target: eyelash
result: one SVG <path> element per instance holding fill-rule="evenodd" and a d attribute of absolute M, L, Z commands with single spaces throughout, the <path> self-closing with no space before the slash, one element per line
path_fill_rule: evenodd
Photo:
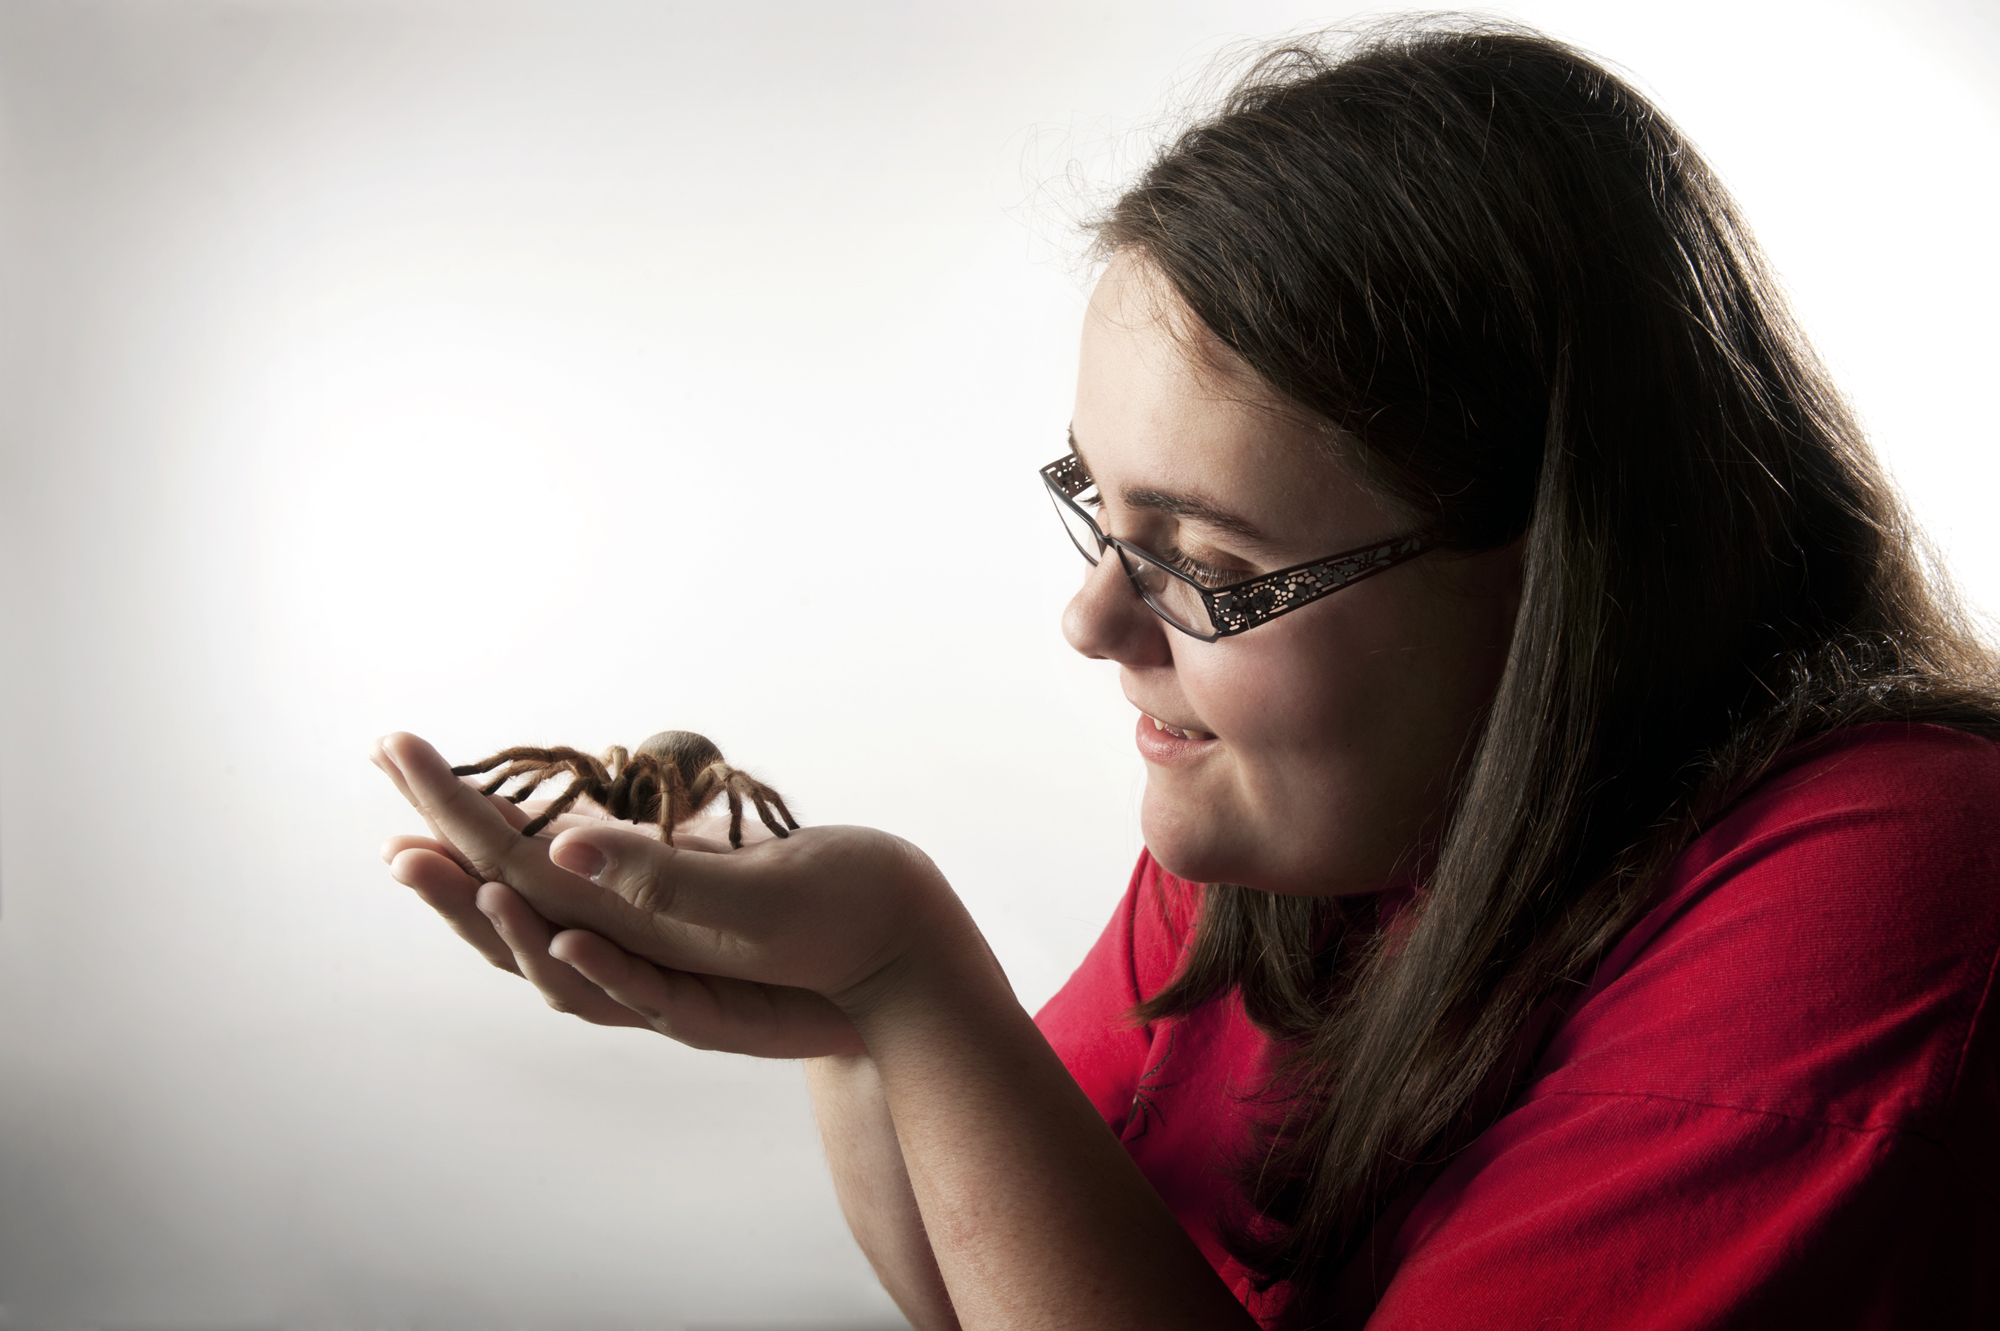
<path fill-rule="evenodd" d="M 1174 547 L 1159 553 L 1159 558 L 1177 571 L 1185 574 L 1197 583 L 1209 588 L 1218 588 L 1242 581 L 1249 575 L 1243 573 L 1221 570 L 1194 560 Z M 1102 497 L 1093 493 L 1087 496 L 1079 495 L 1076 502 L 1095 512 L 1101 512 Z"/>
<path fill-rule="evenodd" d="M 1162 553 L 1161 557 L 1171 566 L 1205 587 L 1217 588 L 1241 581 L 1249 575 L 1216 569 L 1192 559 L 1181 552 L 1175 547 Z"/>

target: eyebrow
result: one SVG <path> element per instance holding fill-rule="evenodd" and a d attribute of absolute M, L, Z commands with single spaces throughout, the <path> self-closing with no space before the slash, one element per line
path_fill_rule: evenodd
<path fill-rule="evenodd" d="M 1137 487 L 1120 491 L 1120 500 L 1129 507 L 1166 512 L 1177 517 L 1193 519 L 1214 528 L 1266 546 L 1272 545 L 1272 537 L 1247 519 L 1193 496 L 1145 487 Z M 1067 434 L 1071 450 L 1089 473 L 1089 466 L 1071 428 Z"/>

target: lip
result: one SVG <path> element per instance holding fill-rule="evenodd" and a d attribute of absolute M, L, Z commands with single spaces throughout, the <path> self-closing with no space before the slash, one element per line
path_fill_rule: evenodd
<path fill-rule="evenodd" d="M 1141 755 L 1147 762 L 1170 763 L 1193 760 L 1219 742 L 1213 736 L 1197 739 L 1159 728 L 1160 723 L 1152 716 L 1142 711 L 1137 724 L 1136 742 Z"/>

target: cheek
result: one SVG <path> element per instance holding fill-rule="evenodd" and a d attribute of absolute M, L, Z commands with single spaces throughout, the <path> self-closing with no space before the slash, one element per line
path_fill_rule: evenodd
<path fill-rule="evenodd" d="M 1149 771 L 1144 817 L 1149 844 L 1171 871 L 1203 881 L 1230 881 L 1277 892 L 1353 892 L 1378 888 L 1400 853 L 1398 819 L 1385 815 L 1394 799 L 1382 776 L 1400 747 L 1390 743 L 1373 693 L 1379 687 L 1372 654 L 1333 653 L 1317 633 L 1278 633 L 1276 624 L 1226 645 L 1239 650 L 1212 652 L 1198 667 L 1183 658 L 1176 667 L 1184 693 L 1196 712 L 1221 740 L 1215 761 L 1193 771 Z"/>
<path fill-rule="evenodd" d="M 1350 604 L 1310 610 L 1175 664 L 1188 700 L 1224 742 L 1226 762 L 1206 775 L 1202 790 L 1175 788 L 1169 794 L 1201 797 L 1208 819 L 1173 802 L 1161 805 L 1197 822 L 1213 820 L 1199 839 L 1232 863 L 1232 880 L 1284 890 L 1371 890 L 1408 862 L 1409 853 L 1435 826 L 1472 726 L 1492 693 L 1505 647 L 1465 605 L 1434 607 L 1421 598 L 1390 596 L 1387 582 L 1379 588 L 1355 588 Z"/>
<path fill-rule="evenodd" d="M 1254 805 L 1298 825 L 1320 810 L 1355 809 L 1403 754 L 1405 746 L 1395 741 L 1409 688 L 1397 654 L 1343 628 L 1345 617 L 1328 614 L 1292 625 L 1276 622 L 1267 641 L 1253 644 L 1205 682 L 1214 701 L 1214 729 L 1227 742 L 1243 792 Z"/>
<path fill-rule="evenodd" d="M 1323 737 L 1343 729 L 1344 696 L 1353 694 L 1338 677 L 1344 672 L 1311 642 L 1276 635 L 1277 623 L 1263 643 L 1246 637 L 1228 645 L 1240 650 L 1214 654 L 1206 669 L 1179 668 L 1182 684 L 1198 713 L 1226 743 L 1231 753 L 1245 757 L 1291 752 L 1313 752 L 1322 747 Z"/>

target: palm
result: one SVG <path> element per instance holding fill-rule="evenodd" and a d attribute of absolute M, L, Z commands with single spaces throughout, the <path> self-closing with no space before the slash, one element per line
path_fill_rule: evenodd
<path fill-rule="evenodd" d="M 530 979 L 554 1008 L 596 1024 L 648 1027 L 694 1047 L 771 1058 L 796 1058 L 860 1052 L 862 1045 L 848 1020 L 829 1000 L 809 990 L 662 968 L 585 929 L 558 930 L 509 888 L 497 883 L 482 884 L 448 843 L 430 838 L 396 837 L 384 847 L 394 875 L 441 913 L 460 935 L 494 965 Z M 683 849 L 726 851 L 727 842 L 697 835 L 676 837 Z M 511 823 L 525 823 L 533 813 L 496 800 Z M 563 815 L 556 830 L 596 820 L 597 814 Z"/>

